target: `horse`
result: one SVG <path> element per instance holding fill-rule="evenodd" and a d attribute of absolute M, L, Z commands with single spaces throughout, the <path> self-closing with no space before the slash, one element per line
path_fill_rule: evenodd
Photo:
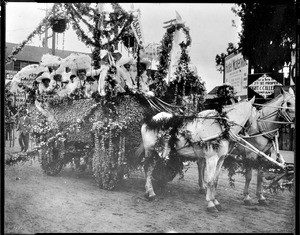
<path fill-rule="evenodd" d="M 249 119 L 249 127 L 247 131 L 248 136 L 242 137 L 249 143 L 262 152 L 268 155 L 276 155 L 277 161 L 283 164 L 285 164 L 283 157 L 279 154 L 278 147 L 274 146 L 278 139 L 275 139 L 278 129 L 281 124 L 292 123 L 295 118 L 295 96 L 293 91 L 290 87 L 288 93 L 282 89 L 280 94 L 273 99 L 262 105 L 262 109 L 256 111 L 254 116 Z M 243 201 L 245 205 L 253 205 L 252 200 L 249 194 L 249 187 L 252 177 L 252 168 L 249 164 L 245 164 L 245 179 L 246 179 L 243 193 L 244 197 Z M 257 173 L 257 182 L 256 195 L 260 205 L 267 205 L 266 198 L 264 197 L 262 188 L 264 173 L 262 170 L 262 166 L 258 166 Z M 244 158 L 256 160 L 258 156 L 256 153 L 241 145 L 236 145 L 230 152 L 235 155 L 240 155 Z M 198 174 L 199 178 L 198 180 L 200 192 L 204 194 L 205 190 L 203 180 L 203 173 L 204 163 L 200 161 L 197 162 L 198 168 Z M 285 122 L 280 121 L 284 118 Z"/>
<path fill-rule="evenodd" d="M 170 113 L 162 112 L 157 114 L 149 121 L 144 123 L 141 128 L 142 139 L 142 143 L 136 154 L 145 153 L 144 168 L 146 181 L 145 186 L 145 197 L 151 200 L 155 199 L 155 193 L 152 185 L 153 173 L 157 162 L 157 158 L 162 158 L 177 159 L 182 158 L 186 160 L 196 160 L 201 158 L 205 159 L 206 164 L 204 176 L 204 180 L 207 188 L 206 199 L 208 203 L 207 210 L 210 212 L 216 212 L 223 209 L 215 196 L 216 190 L 216 184 L 224 159 L 228 152 L 229 148 L 229 142 L 228 137 L 225 133 L 231 132 L 236 134 L 240 132 L 250 117 L 253 109 L 254 97 L 249 101 L 245 101 L 227 106 L 223 110 L 228 118 L 220 117 L 216 110 L 206 110 L 193 117 L 183 118 L 181 122 L 179 117 Z M 168 136 L 173 140 L 172 145 L 168 138 L 163 137 Z"/>

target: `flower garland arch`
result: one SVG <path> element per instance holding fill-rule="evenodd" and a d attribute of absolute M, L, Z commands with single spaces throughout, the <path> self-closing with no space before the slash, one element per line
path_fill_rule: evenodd
<path fill-rule="evenodd" d="M 188 95 L 197 95 L 197 101 L 194 96 L 193 100 L 195 111 L 199 111 L 203 108 L 204 98 L 206 90 L 204 84 L 200 80 L 197 74 L 195 74 L 189 69 L 188 64 L 190 62 L 190 58 L 188 54 L 187 49 L 191 44 L 192 40 L 189 32 L 189 28 L 182 24 L 172 24 L 167 30 L 161 42 L 160 50 L 159 55 L 159 64 L 157 72 L 155 74 L 155 82 L 152 87 L 156 95 L 161 98 L 167 102 L 177 104 L 181 104 L 184 96 Z M 168 85 L 164 80 L 168 73 L 169 66 L 170 62 L 170 55 L 172 48 L 172 44 L 174 37 L 175 31 L 182 29 L 186 37 L 186 41 L 181 43 L 180 42 L 181 54 L 174 76 L 176 77 Z"/>

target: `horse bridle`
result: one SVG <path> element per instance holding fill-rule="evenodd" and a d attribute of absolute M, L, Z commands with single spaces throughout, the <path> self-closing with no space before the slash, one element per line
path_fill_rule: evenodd
<path fill-rule="evenodd" d="M 283 100 L 280 106 L 272 106 L 260 104 L 256 104 L 256 105 L 268 107 L 275 107 L 279 108 L 279 109 L 265 116 L 261 115 L 258 120 L 258 121 L 267 122 L 273 122 L 281 124 L 293 124 L 293 120 L 288 113 L 289 113 L 289 108 L 290 109 L 295 109 L 293 108 L 287 107 L 287 104 L 285 108 L 284 105 L 285 104 L 289 101 L 287 100 Z M 276 116 L 274 115 L 278 115 L 281 117 L 286 121 L 282 122 L 278 121 L 277 122 L 273 121 L 267 121 L 266 119 L 270 118 L 271 117 Z M 288 111 L 286 111 L 287 109 Z M 264 117 L 261 117 L 262 116 Z"/>
<path fill-rule="evenodd" d="M 284 100 L 281 105 L 282 108 L 278 110 L 279 115 L 285 119 L 288 123 L 293 123 L 294 120 L 290 117 L 289 113 L 289 109 L 293 109 L 295 108 L 291 108 L 286 105 L 286 107 L 284 107 L 284 103 L 285 104 L 290 100 L 288 99 L 289 100 Z"/>

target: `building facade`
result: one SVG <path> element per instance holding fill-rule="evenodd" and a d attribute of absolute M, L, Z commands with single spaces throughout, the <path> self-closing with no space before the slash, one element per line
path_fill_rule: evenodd
<path fill-rule="evenodd" d="M 11 80 L 16 73 L 28 65 L 33 64 L 39 64 L 40 61 L 43 55 L 48 53 L 52 55 L 52 49 L 50 48 L 31 46 L 26 45 L 21 52 L 16 55 L 16 60 L 10 63 L 5 65 L 5 78 Z M 76 53 L 89 54 L 87 53 L 79 52 L 63 50 L 57 50 L 59 49 L 55 50 L 55 55 L 61 57 L 61 58 L 65 58 L 71 54 L 72 53 Z M 13 50 L 14 47 L 18 46 L 18 44 L 12 43 L 6 43 L 5 55 L 5 59 L 6 58 L 10 55 Z"/>

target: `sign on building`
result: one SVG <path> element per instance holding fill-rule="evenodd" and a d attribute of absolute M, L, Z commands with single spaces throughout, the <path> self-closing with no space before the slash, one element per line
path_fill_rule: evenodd
<path fill-rule="evenodd" d="M 239 96 L 245 98 L 247 97 L 248 73 L 248 69 L 249 65 L 248 60 L 244 59 L 242 54 L 240 53 L 234 54 L 236 53 L 231 54 L 225 58 L 225 83 L 229 84 L 234 87 L 235 93 L 236 91 L 236 96 Z"/>

